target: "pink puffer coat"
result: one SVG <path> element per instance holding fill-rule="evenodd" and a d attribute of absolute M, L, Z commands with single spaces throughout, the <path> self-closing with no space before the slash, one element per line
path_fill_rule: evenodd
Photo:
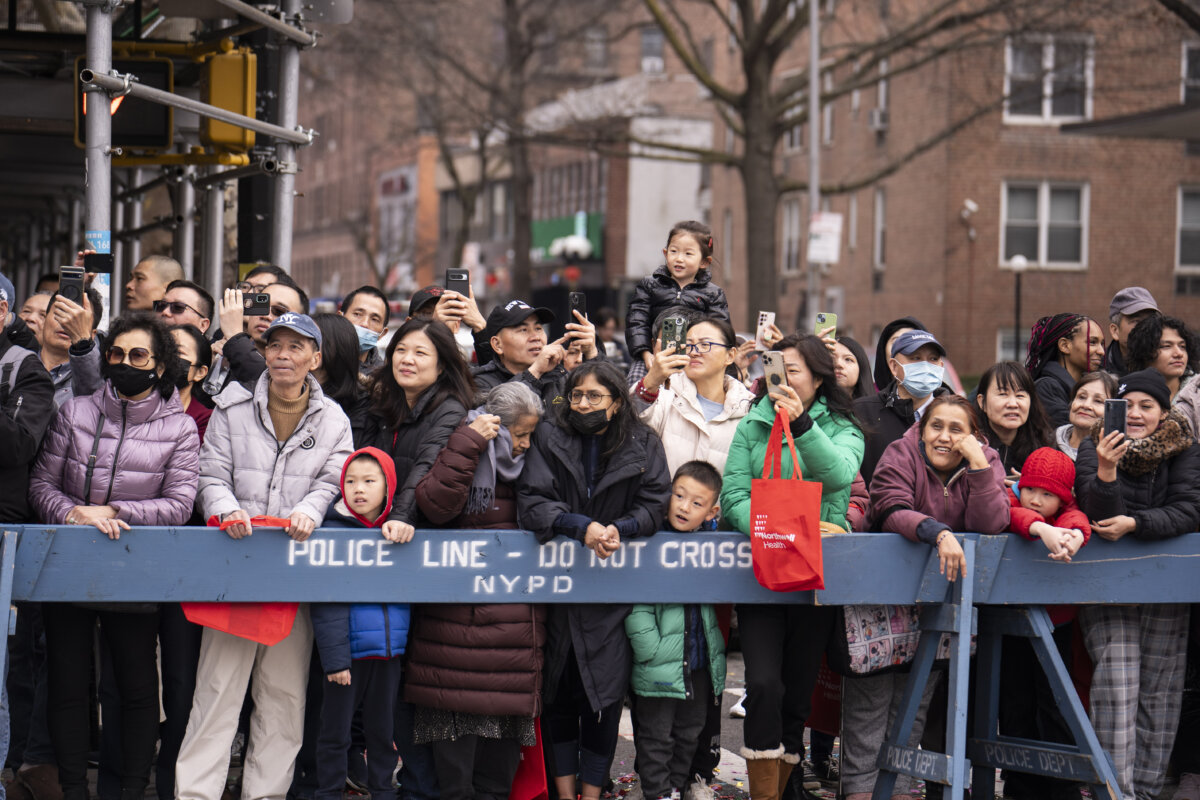
<path fill-rule="evenodd" d="M 165 401 L 157 391 L 137 402 L 119 398 L 107 381 L 102 389 L 91 395 L 76 397 L 64 404 L 49 428 L 30 480 L 30 500 L 37 517 L 46 524 L 62 524 L 75 505 L 113 505 L 118 518 L 132 525 L 182 525 L 192 513 L 198 483 L 199 439 L 194 420 L 183 411 L 176 391 Z M 103 419 L 89 497 L 84 497 L 87 470 L 101 414 Z"/>

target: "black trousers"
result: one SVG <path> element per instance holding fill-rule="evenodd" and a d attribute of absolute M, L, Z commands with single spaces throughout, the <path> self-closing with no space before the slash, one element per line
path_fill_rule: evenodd
<path fill-rule="evenodd" d="M 141 798 L 148 784 L 158 732 L 158 677 L 156 659 L 158 613 L 136 613 L 94 610 L 71 604 L 45 604 L 43 608 L 48 660 L 48 712 L 50 732 L 59 768 L 59 778 L 66 800 L 76 800 L 87 796 L 87 756 L 89 741 L 89 697 L 88 684 L 94 625 L 99 621 L 101 634 L 110 650 L 120 697 L 121 719 L 119 726 L 122 752 L 120 771 L 122 797 Z"/>
<path fill-rule="evenodd" d="M 1172 757 L 1175 767 L 1181 775 L 1185 773 L 1200 774 L 1200 607 L 1194 604 L 1191 608 L 1191 617 L 1181 714 Z"/>
<path fill-rule="evenodd" d="M 551 777 L 578 776 L 582 782 L 602 787 L 608 778 L 617 743 L 623 702 L 619 700 L 597 712 L 593 711 L 582 681 L 573 647 L 569 652 L 558 685 L 546 693 L 551 699 L 546 702 L 541 719 L 544 747 Z"/>
<path fill-rule="evenodd" d="M 176 603 L 160 604 L 159 621 L 159 639 L 161 663 L 162 701 L 165 718 L 159 725 L 160 740 L 155 772 L 158 800 L 175 800 L 175 764 L 186 729 L 192 706 L 203 627 L 187 621 L 180 605 Z"/>
<path fill-rule="evenodd" d="M 394 713 L 400 689 L 402 659 L 362 659 L 353 661 L 351 667 L 351 684 L 347 686 L 325 681 L 321 711 L 321 726 L 316 745 L 317 800 L 341 800 L 347 775 L 347 754 L 351 741 L 351 726 L 356 709 L 362 707 L 364 729 L 367 745 L 367 789 L 374 798 L 381 798 L 393 793 L 391 779 L 397 763 L 393 742 Z"/>
<path fill-rule="evenodd" d="M 811 700 L 822 658 L 838 617 L 835 607 L 781 604 L 777 605 L 737 605 L 739 632 L 745 665 L 746 684 L 744 746 L 751 751 L 775 751 L 782 745 L 788 754 L 803 755 L 805 723 L 811 711 Z"/>
<path fill-rule="evenodd" d="M 514 739 L 493 739 L 469 734 L 453 741 L 447 740 L 431 742 L 441 800 L 505 800 L 508 796 L 521 759 L 520 744 Z"/>
<path fill-rule="evenodd" d="M 10 639 L 10 662 L 7 685 L 10 700 L 11 738 L 7 756 L 8 764 L 14 771 L 23 764 L 37 765 L 54 763 L 54 752 L 48 730 L 47 707 L 47 686 L 48 678 L 41 604 L 17 602 L 18 613 L 15 636 Z"/>

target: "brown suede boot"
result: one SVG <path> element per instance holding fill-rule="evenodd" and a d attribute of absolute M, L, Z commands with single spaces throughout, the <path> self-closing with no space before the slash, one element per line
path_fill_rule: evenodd
<path fill-rule="evenodd" d="M 792 772 L 799 760 L 794 762 L 789 759 L 793 757 L 786 753 L 780 761 L 779 769 L 777 797 L 781 800 L 784 796 Z"/>
<path fill-rule="evenodd" d="M 750 796 L 751 800 L 780 800 L 781 793 L 780 770 L 781 763 L 779 758 L 761 758 L 746 760 Z"/>

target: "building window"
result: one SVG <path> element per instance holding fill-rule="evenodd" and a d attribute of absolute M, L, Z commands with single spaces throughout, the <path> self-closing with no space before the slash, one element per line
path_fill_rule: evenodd
<path fill-rule="evenodd" d="M 733 280 L 733 214 L 732 210 L 727 208 L 724 212 L 722 229 L 724 274 L 727 283 Z"/>
<path fill-rule="evenodd" d="M 888 92 L 889 88 L 888 71 L 888 59 L 884 58 L 880 60 L 878 69 L 880 78 L 877 83 L 877 108 L 883 111 L 887 111 L 889 101 Z"/>
<path fill-rule="evenodd" d="M 1065 121 L 1091 118 L 1093 77 L 1093 50 L 1090 38 L 1078 36 L 1031 36 L 1008 40 L 1006 47 L 1005 104 L 1005 120 L 1011 122 L 1055 123 Z"/>
<path fill-rule="evenodd" d="M 883 270 L 886 265 L 886 196 L 884 187 L 875 188 L 874 199 L 873 232 L 873 264 L 876 270 Z"/>
<path fill-rule="evenodd" d="M 738 46 L 738 38 L 736 32 L 739 25 L 739 8 L 737 4 L 737 0 L 729 0 L 728 7 L 728 22 L 730 29 L 728 39 L 728 49 L 732 52 L 736 50 Z"/>
<path fill-rule="evenodd" d="M 1200 104 L 1200 43 L 1185 43 L 1183 51 L 1183 71 L 1182 102 L 1189 105 Z"/>
<path fill-rule="evenodd" d="M 790 126 L 784 133 L 784 151 L 789 153 L 792 152 L 798 152 L 804 148 L 804 129 L 805 127 L 803 123 L 797 123 Z"/>
<path fill-rule="evenodd" d="M 606 27 L 601 24 L 587 27 L 583 33 L 584 57 L 584 68 L 592 70 L 605 70 L 608 66 L 608 36 Z"/>
<path fill-rule="evenodd" d="M 643 26 L 640 32 L 641 56 L 641 73 L 654 74 L 662 73 L 665 67 L 664 60 L 664 37 L 662 31 L 656 26 Z"/>
<path fill-rule="evenodd" d="M 1002 327 L 997 329 L 996 342 L 996 361 L 1022 360 L 1028 352 L 1029 341 L 1031 336 L 1032 326 L 1023 326 L 1021 332 L 1021 339 L 1018 345 L 1013 327 Z"/>
<path fill-rule="evenodd" d="M 1005 187 L 1002 247 L 1002 263 L 1009 264 L 1014 256 L 1023 255 L 1030 264 L 1086 267 L 1086 253 L 1088 205 L 1088 188 L 1086 184 L 1060 184 L 1043 182 L 1035 184 L 1007 183 Z"/>
<path fill-rule="evenodd" d="M 800 201 L 798 197 L 785 199 L 782 204 L 781 245 L 781 273 L 791 273 L 797 271 L 800 266 L 800 246 L 802 239 L 802 230 Z"/>
<path fill-rule="evenodd" d="M 1180 189 L 1179 202 L 1177 267 L 1192 270 L 1200 270 L 1200 187 Z"/>

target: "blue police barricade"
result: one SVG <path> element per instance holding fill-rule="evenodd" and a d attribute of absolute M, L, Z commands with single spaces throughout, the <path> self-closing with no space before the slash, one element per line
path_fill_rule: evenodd
<path fill-rule="evenodd" d="M 301 601 L 306 602 L 605 602 L 922 604 L 922 635 L 899 716 L 880 754 L 881 779 L 873 797 L 889 798 L 896 773 L 903 773 L 948 785 L 957 797 L 966 787 L 972 763 L 987 767 L 975 772 L 973 787 L 977 797 L 993 794 L 994 766 L 1090 783 L 1096 797 L 1120 798 L 1111 761 L 1101 749 L 1051 637 L 1051 625 L 1042 604 L 1200 602 L 1194 559 L 1200 558 L 1200 534 L 1147 543 L 1127 537 L 1117 542 L 1094 541 L 1067 564 L 1051 561 L 1042 545 L 1016 536 L 962 534 L 967 578 L 950 585 L 940 574 L 933 549 L 888 534 L 840 534 L 823 537 L 826 591 L 777 593 L 761 588 L 752 576 L 749 539 L 737 533 L 665 534 L 628 542 L 604 562 L 574 540 L 556 539 L 543 545 L 523 531 L 419 531 L 411 543 L 392 546 L 371 530 L 318 530 L 305 542 L 294 542 L 277 530 L 263 529 L 237 542 L 211 528 L 137 528 L 113 542 L 91 527 L 5 526 L 0 541 L 0 609 L 14 600 L 41 602 Z M 1001 635 L 1030 637 L 1075 741 L 1075 746 L 1013 739 L 996 735 Z M 951 636 L 946 755 L 905 747 L 942 632 Z M 977 681 L 974 737 L 966 735 L 971 634 L 977 635 Z M 0 643 L 0 668 L 6 663 L 6 643 Z"/>

